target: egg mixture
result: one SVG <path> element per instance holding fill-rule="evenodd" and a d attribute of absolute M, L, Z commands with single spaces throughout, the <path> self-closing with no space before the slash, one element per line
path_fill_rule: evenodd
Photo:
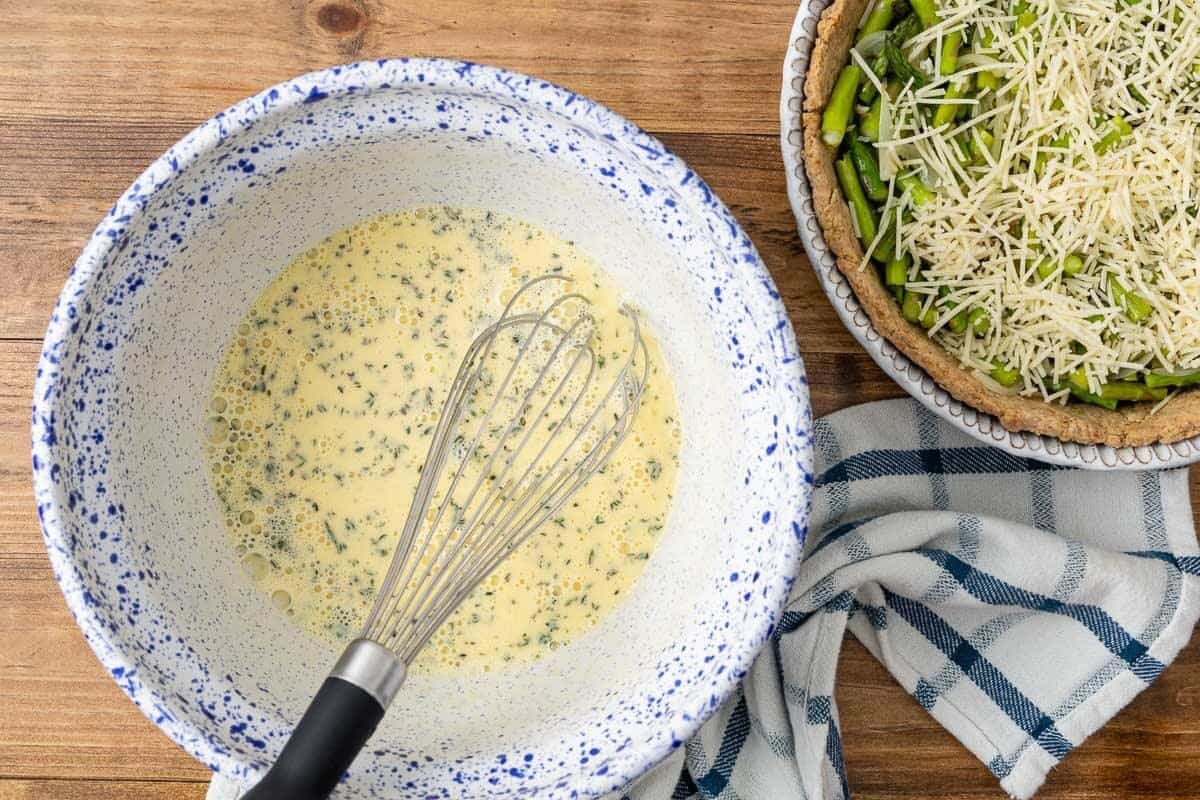
<path fill-rule="evenodd" d="M 539 274 L 562 274 L 574 279 L 569 289 L 588 296 L 595 323 L 596 384 L 611 385 L 630 347 L 630 326 L 613 281 L 573 244 L 519 220 L 477 209 L 422 207 L 366 220 L 331 236 L 296 259 L 262 293 L 236 330 L 216 376 L 204 433 L 209 471 L 230 541 L 245 572 L 278 611 L 320 638 L 343 643 L 358 634 L 391 562 L 443 402 L 469 342 L 500 315 L 517 288 Z M 678 463 L 680 433 L 674 389 L 658 345 L 641 321 L 649 358 L 649 377 L 633 430 L 612 461 L 473 592 L 422 652 L 413 669 L 433 673 L 459 669 L 488 671 L 537 658 L 581 635 L 623 600 L 644 568 L 667 520 Z"/>

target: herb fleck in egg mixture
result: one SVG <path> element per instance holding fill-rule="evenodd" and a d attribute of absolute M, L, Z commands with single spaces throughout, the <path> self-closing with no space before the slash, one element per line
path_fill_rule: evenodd
<path fill-rule="evenodd" d="M 343 642 L 356 636 L 390 564 L 442 404 L 466 348 L 526 280 L 540 274 L 561 273 L 575 278 L 572 288 L 591 299 L 596 325 L 597 385 L 608 385 L 621 367 L 632 337 L 614 283 L 576 247 L 526 223 L 480 210 L 425 206 L 361 222 L 326 239 L 297 259 L 262 293 L 238 328 L 216 377 L 205 430 L 209 471 L 230 539 L 245 571 L 277 609 L 313 634 Z M 657 344 L 643 325 L 651 371 L 633 431 L 607 467 L 479 586 L 424 649 L 413 669 L 432 673 L 461 668 L 486 671 L 536 658 L 584 633 L 627 595 L 660 537 L 671 501 L 681 441 L 673 387 Z"/>

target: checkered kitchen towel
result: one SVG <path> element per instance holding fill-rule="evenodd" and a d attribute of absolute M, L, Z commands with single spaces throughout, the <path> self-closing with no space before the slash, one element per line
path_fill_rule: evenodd
<path fill-rule="evenodd" d="M 847 628 L 883 663 L 901 685 L 990 769 L 1013 797 L 1031 797 L 1054 766 L 1154 680 L 1188 641 L 1199 612 L 1200 558 L 1189 504 L 1186 471 L 1098 473 L 1055 468 L 986 447 L 947 427 L 918 405 L 908 400 L 867 404 L 825 417 L 816 424 L 817 486 L 806 559 L 774 640 L 758 659 L 737 695 L 680 751 L 627 792 L 631 800 L 704 799 L 735 800 L 835 800 L 850 795 L 833 695 L 840 644 Z"/>

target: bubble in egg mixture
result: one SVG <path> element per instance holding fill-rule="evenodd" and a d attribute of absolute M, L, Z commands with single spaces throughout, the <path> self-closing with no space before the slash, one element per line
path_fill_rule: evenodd
<path fill-rule="evenodd" d="M 211 418 L 206 422 L 205 433 L 205 439 L 211 444 L 218 444 L 224 442 L 227 438 L 230 431 L 228 421 L 223 417 L 218 416 Z"/>
<path fill-rule="evenodd" d="M 316 635 L 340 643 L 357 636 L 390 564 L 450 380 L 471 340 L 498 316 L 517 289 L 536 274 L 561 273 L 575 279 L 569 288 L 590 298 L 597 372 L 588 400 L 611 384 L 629 351 L 631 337 L 617 288 L 576 246 L 517 220 L 478 210 L 426 207 L 378 217 L 335 234 L 300 256 L 268 286 L 233 333 L 209 400 L 203 429 L 210 479 L 221 505 L 230 543 L 245 573 L 263 593 L 265 613 L 281 613 Z M 680 437 L 673 386 L 647 320 L 642 320 L 652 370 L 633 431 L 611 463 L 474 591 L 432 640 L 413 668 L 419 671 L 492 670 L 541 657 L 583 634 L 625 597 L 651 555 L 667 520 L 677 467 Z M 514 375 L 514 387 L 530 386 L 535 374 L 527 370 Z M 472 456 L 462 441 L 450 453 L 456 464 Z M 578 309 L 560 309 L 558 322 Z M 541 353 L 551 344 L 530 342 Z"/>
<path fill-rule="evenodd" d="M 242 559 L 242 567 L 246 574 L 256 581 L 261 579 L 266 576 L 270 568 L 270 565 L 266 558 L 256 552 L 252 552 L 245 555 Z"/>

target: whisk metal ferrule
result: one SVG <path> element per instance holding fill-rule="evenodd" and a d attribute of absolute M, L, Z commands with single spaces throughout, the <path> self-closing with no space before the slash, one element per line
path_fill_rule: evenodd
<path fill-rule="evenodd" d="M 388 648 L 370 639 L 356 639 L 347 646 L 331 671 L 330 677 L 341 679 L 361 688 L 373 697 L 384 710 L 388 708 L 404 682 L 408 671 L 403 661 Z"/>

